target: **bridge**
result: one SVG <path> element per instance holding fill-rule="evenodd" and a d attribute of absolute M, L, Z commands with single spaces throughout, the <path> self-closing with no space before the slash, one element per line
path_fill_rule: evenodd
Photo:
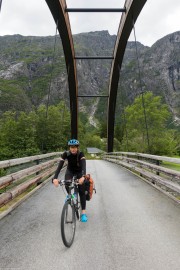
<path fill-rule="evenodd" d="M 180 262 L 180 206 L 180 173 L 160 166 L 163 160 L 170 162 L 180 163 L 179 159 L 155 156 L 138 153 L 113 153 L 114 124 L 117 90 L 123 56 L 129 35 L 146 1 L 142 0 L 126 0 L 124 6 L 120 9 L 68 9 L 64 0 L 46 0 L 54 19 L 62 41 L 65 56 L 69 87 L 71 119 L 71 137 L 78 137 L 78 85 L 76 73 L 76 60 L 88 58 L 75 55 L 70 25 L 68 16 L 68 12 L 118 12 L 122 13 L 113 56 L 109 84 L 108 107 L 107 153 L 104 154 L 101 160 L 87 160 L 87 171 L 91 173 L 95 181 L 97 193 L 93 195 L 93 200 L 87 203 L 87 212 L 89 220 L 87 224 L 78 223 L 74 243 L 70 250 L 63 246 L 60 233 L 60 216 L 65 197 L 64 192 L 60 187 L 56 189 L 51 183 L 51 179 L 57 165 L 60 153 L 53 153 L 19 159 L 0 161 L 0 168 L 7 170 L 7 174 L 0 178 L 0 186 L 1 190 L 0 199 L 0 233 L 1 237 L 0 254 L 0 269 L 68 269 L 104 269 L 141 270 L 148 269 L 179 270 Z M 20 166 L 14 172 L 8 170 L 15 167 Z M 108 56 L 101 56 L 97 59 L 108 59 Z M 89 55 L 89 60 L 98 58 Z M 59 177 L 63 178 L 64 170 Z M 29 164 L 25 168 L 24 164 Z"/>
<path fill-rule="evenodd" d="M 4 161 L 0 161 L 0 168 L 12 169 L 10 173 L 0 179 L 1 193 L 4 186 L 4 191 L 0 196 L 0 230 L 1 238 L 0 253 L 1 269 L 8 269 L 83 269 L 88 266 L 90 270 L 98 265 L 98 269 L 162 269 L 179 269 L 180 259 L 179 253 L 180 247 L 180 232 L 179 228 L 180 216 L 180 172 L 160 166 L 162 161 L 166 161 L 180 164 L 180 159 L 163 157 L 144 154 L 119 152 L 120 153 L 104 153 L 101 160 L 87 160 L 87 172 L 90 172 L 94 180 L 97 192 L 87 204 L 88 224 L 78 222 L 76 231 L 75 240 L 70 250 L 65 248 L 61 239 L 60 228 L 60 217 L 65 198 L 65 192 L 60 188 L 55 188 L 51 182 L 52 177 L 61 153 L 54 153 Z M 64 170 L 61 171 L 60 180 L 64 178 Z M 20 165 L 24 167 L 20 171 Z"/>
<path fill-rule="evenodd" d="M 50 0 L 46 0 L 54 19 L 61 38 L 65 57 L 67 73 L 68 73 L 69 93 L 70 99 L 71 121 L 71 134 L 73 138 L 77 138 L 78 136 L 78 86 L 76 70 L 76 59 L 112 59 L 112 63 L 109 82 L 108 108 L 107 127 L 107 151 L 112 153 L 113 149 L 114 127 L 115 113 L 117 92 L 119 77 L 119 71 L 120 71 L 127 42 L 135 22 L 143 7 L 147 0 L 126 0 L 123 8 L 117 9 L 110 8 L 108 9 L 99 9 L 95 8 L 87 9 L 75 9 L 67 8 L 65 0 L 56 0 L 52 1 Z M 81 56 L 76 56 L 74 50 L 73 41 L 69 19 L 68 14 L 70 12 L 104 12 L 109 13 L 118 12 L 122 13 L 118 31 L 113 55 L 111 57 L 103 56 L 87 56 L 89 57 Z"/>
<path fill-rule="evenodd" d="M 69 270 L 88 269 L 130 269 L 139 270 L 150 269 L 157 270 L 161 269 L 168 270 L 178 270 L 180 263 L 180 232 L 179 228 L 180 220 L 180 211 L 179 204 L 163 193 L 153 183 L 149 184 L 123 167 L 106 160 L 87 160 L 87 169 L 92 175 L 95 181 L 97 193 L 93 195 L 92 201 L 87 202 L 87 214 L 89 219 L 86 225 L 78 221 L 76 230 L 75 241 L 70 249 L 65 248 L 61 239 L 60 226 L 60 217 L 65 197 L 62 187 L 56 188 L 52 185 L 50 180 L 44 185 L 40 184 L 37 188 L 36 192 L 30 192 L 31 196 L 26 197 L 26 201 L 22 200 L 21 204 L 16 201 L 17 206 L 0 220 L 0 233 L 1 237 L 0 254 L 1 269 L 65 269 Z M 62 180 L 64 172 L 59 176 Z"/>

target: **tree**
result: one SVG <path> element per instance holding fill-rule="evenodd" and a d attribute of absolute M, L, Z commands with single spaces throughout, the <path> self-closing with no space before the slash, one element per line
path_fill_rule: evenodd
<path fill-rule="evenodd" d="M 167 105 L 163 104 L 161 96 L 153 96 L 153 92 L 148 92 L 143 95 L 144 101 L 144 108 L 142 101 L 142 96 L 137 97 L 132 105 L 126 107 L 125 111 L 126 123 L 127 134 L 127 138 L 124 137 L 122 145 L 123 150 L 132 151 L 143 152 L 155 154 L 166 154 L 170 155 L 174 153 L 176 146 L 176 142 L 174 139 L 174 130 L 167 130 L 166 124 L 170 116 Z M 128 139 L 128 150 L 127 148 L 126 139 Z M 145 120 L 145 115 L 146 117 L 146 123 Z M 149 146 L 147 145 L 149 141 Z"/>
<path fill-rule="evenodd" d="M 45 105 L 41 105 L 38 109 L 36 114 L 37 114 L 36 131 L 36 138 L 38 147 L 41 151 L 43 153 L 47 151 L 47 122 L 46 113 L 46 109 Z"/>
<path fill-rule="evenodd" d="M 21 112 L 16 122 L 17 129 L 16 132 L 16 136 L 17 140 L 16 145 L 16 152 L 18 155 L 18 157 L 32 155 L 40 153 L 40 151 L 37 145 L 36 134 L 36 127 L 37 117 L 34 111 L 28 114 Z"/>
<path fill-rule="evenodd" d="M 48 113 L 46 113 L 46 108 L 44 105 L 40 106 L 37 112 L 37 116 L 38 116 L 36 132 L 37 132 L 37 141 L 39 148 L 43 151 L 41 152 L 57 151 L 66 147 L 68 138 L 70 138 L 70 114 L 64 102 L 60 102 L 57 106 L 51 105 L 48 109 Z"/>
<path fill-rule="evenodd" d="M 70 138 L 70 132 L 71 134 L 70 127 L 70 114 L 64 102 L 60 102 L 57 106 L 50 106 L 48 111 L 47 124 L 47 131 L 48 129 L 47 138 L 47 145 L 48 151 L 55 151 L 66 148 L 68 138 Z"/>
<path fill-rule="evenodd" d="M 63 149 L 67 146 L 67 141 L 70 137 L 70 114 L 64 102 L 60 102 L 57 106 L 49 106 L 48 113 L 47 115 L 46 111 L 46 107 L 43 105 L 38 108 L 37 112 L 30 112 L 29 114 L 24 112 L 7 112 L 3 114 L 0 120 L 0 160 L 8 159 L 36 154 L 53 151 L 58 151 Z"/>
<path fill-rule="evenodd" d="M 3 114 L 1 119 L 0 122 L 0 150 L 1 148 L 0 155 L 0 160 L 11 158 L 14 156 L 14 149 L 13 149 L 16 142 L 15 136 L 16 130 L 16 124 L 15 117 L 15 113 L 9 112 L 7 112 Z"/>
<path fill-rule="evenodd" d="M 3 115 L 0 122 L 0 144 L 1 150 L 0 159 L 6 159 L 18 157 L 31 155 L 39 153 L 39 150 L 36 143 L 36 118 L 34 113 L 27 114 L 23 112 L 19 113 L 19 116 L 17 113 L 13 112 L 7 112 L 3 114 Z"/>

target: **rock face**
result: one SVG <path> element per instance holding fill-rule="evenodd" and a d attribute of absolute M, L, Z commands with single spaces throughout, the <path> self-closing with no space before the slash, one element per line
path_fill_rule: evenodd
<path fill-rule="evenodd" d="M 66 67 L 61 42 L 58 37 L 57 40 L 55 54 L 53 50 L 55 40 L 54 37 L 25 37 L 18 35 L 0 37 L 0 113 L 10 109 L 25 110 L 31 110 L 32 105 L 36 107 L 45 102 L 50 92 L 50 104 L 57 104 L 61 98 L 68 101 L 68 89 Z M 130 104 L 138 94 L 143 91 L 152 91 L 157 95 L 161 95 L 174 115 L 174 119 L 178 122 L 180 118 L 180 32 L 175 32 L 159 40 L 151 47 L 145 46 L 138 42 L 128 42 L 120 75 L 120 80 L 117 101 L 117 107 L 121 103 L 122 95 L 125 97 L 125 104 Z M 89 95 L 108 94 L 108 86 L 111 64 L 111 60 L 76 60 L 79 95 Z M 117 36 L 112 36 L 106 31 L 94 32 L 78 34 L 73 36 L 76 56 L 112 56 L 115 42 Z M 98 100 L 93 98 L 92 99 L 80 98 L 79 103 L 81 111 L 88 113 L 90 121 L 95 124 L 93 117 L 98 106 Z M 137 46 L 138 56 L 136 53 L 136 44 Z M 139 61 L 138 65 L 137 57 Z"/>

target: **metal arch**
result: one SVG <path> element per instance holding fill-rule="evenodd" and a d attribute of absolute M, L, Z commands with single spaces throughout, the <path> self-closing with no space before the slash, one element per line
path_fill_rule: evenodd
<path fill-rule="evenodd" d="M 78 120 L 77 114 L 78 108 L 77 93 L 78 95 L 77 76 L 76 69 L 75 56 L 72 35 L 71 30 L 68 13 L 65 12 L 66 8 L 66 1 L 64 0 L 45 0 L 51 12 L 57 26 L 62 42 L 65 58 L 68 77 L 69 91 L 70 102 L 71 122 L 71 137 L 73 138 L 77 138 L 78 136 Z"/>
<path fill-rule="evenodd" d="M 108 153 L 113 151 L 114 127 L 115 115 L 115 113 L 117 93 L 119 78 L 119 71 L 121 67 L 126 46 L 129 36 L 132 30 L 133 26 L 143 7 L 147 0 L 126 0 L 125 5 L 126 11 L 127 12 L 122 14 L 121 19 L 119 26 L 116 42 L 114 50 L 114 59 L 112 63 L 110 76 L 109 91 L 108 111 L 107 130 L 107 140 L 108 144 L 107 149 Z"/>

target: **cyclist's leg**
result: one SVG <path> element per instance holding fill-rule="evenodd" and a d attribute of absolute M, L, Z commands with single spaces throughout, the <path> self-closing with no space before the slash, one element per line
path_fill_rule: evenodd
<path fill-rule="evenodd" d="M 85 213 L 86 207 L 86 201 L 85 188 L 85 184 L 83 183 L 82 185 L 78 185 L 78 188 L 80 199 L 82 211 L 82 213 Z M 82 177 L 82 173 L 78 173 L 77 175 L 78 179 Z"/>
<path fill-rule="evenodd" d="M 88 219 L 86 213 L 86 200 L 85 189 L 85 185 L 83 182 L 83 184 L 78 186 L 78 188 L 80 199 L 82 211 L 81 217 L 81 221 L 83 222 L 87 222 Z"/>
<path fill-rule="evenodd" d="M 86 209 L 86 201 L 85 188 L 85 184 L 81 184 L 83 185 L 79 185 L 78 188 L 80 199 L 82 211 L 83 213 Z"/>

